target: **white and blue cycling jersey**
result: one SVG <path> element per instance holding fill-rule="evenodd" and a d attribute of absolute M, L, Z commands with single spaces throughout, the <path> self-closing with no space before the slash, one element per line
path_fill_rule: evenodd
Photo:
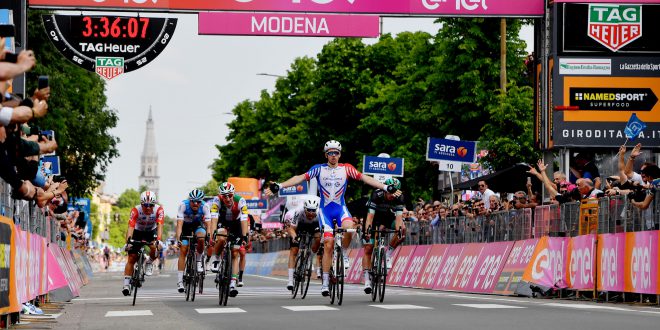
<path fill-rule="evenodd" d="M 351 165 L 339 163 L 335 168 L 331 167 L 327 164 L 318 164 L 313 166 L 305 175 L 306 180 L 316 179 L 320 192 L 321 202 L 319 216 L 319 224 L 326 236 L 332 235 L 333 228 L 333 219 L 340 228 L 343 220 L 352 218 L 350 213 L 347 208 L 344 197 L 348 183 L 348 179 L 361 180 L 363 175 Z"/>

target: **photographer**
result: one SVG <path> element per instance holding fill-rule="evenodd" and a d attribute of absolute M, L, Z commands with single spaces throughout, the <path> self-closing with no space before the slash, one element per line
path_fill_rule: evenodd
<path fill-rule="evenodd" d="M 648 186 L 643 186 L 642 192 L 645 196 L 643 200 L 639 201 L 636 197 L 641 194 L 633 192 L 628 195 L 632 200 L 630 204 L 642 210 L 643 218 L 645 224 L 644 229 L 647 230 L 658 230 L 658 224 L 654 224 L 653 213 L 654 215 L 654 210 L 650 206 L 655 204 L 654 201 L 657 187 L 651 184 L 654 180 L 660 178 L 660 168 L 656 165 L 647 165 L 642 171 L 641 175 L 644 181 L 649 183 Z"/>

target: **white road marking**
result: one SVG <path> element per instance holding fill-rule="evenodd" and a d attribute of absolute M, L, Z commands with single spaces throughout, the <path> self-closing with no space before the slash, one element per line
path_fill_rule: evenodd
<path fill-rule="evenodd" d="M 200 314 L 217 314 L 236 313 L 242 313 L 246 312 L 246 311 L 240 308 L 200 308 L 198 309 L 194 309 Z"/>
<path fill-rule="evenodd" d="M 153 316 L 153 313 L 149 310 L 131 310 L 129 311 L 108 311 L 105 315 L 105 317 L 115 317 L 134 316 Z"/>
<path fill-rule="evenodd" d="M 328 306 L 320 305 L 310 305 L 306 306 L 282 306 L 282 308 L 288 309 L 292 311 L 321 311 L 338 310 L 338 308 Z"/>
<path fill-rule="evenodd" d="M 494 304 L 454 304 L 452 305 L 458 306 L 474 308 L 481 309 L 520 309 L 525 308 L 527 307 L 517 306 L 508 305 Z"/>
<path fill-rule="evenodd" d="M 395 310 L 420 309 L 434 309 L 430 307 L 406 304 L 395 304 L 393 305 L 371 305 L 369 306 L 385 309 L 391 310 Z"/>
<path fill-rule="evenodd" d="M 554 303 L 547 303 L 543 305 L 545 306 L 558 307 L 570 308 L 583 309 L 599 309 L 606 310 L 629 311 L 635 311 L 633 310 L 624 308 L 607 306 L 600 305 L 580 304 L 576 304 Z"/>

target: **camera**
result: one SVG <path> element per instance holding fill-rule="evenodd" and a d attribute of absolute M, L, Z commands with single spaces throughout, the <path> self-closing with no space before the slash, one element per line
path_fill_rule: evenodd
<path fill-rule="evenodd" d="M 14 53 L 6 52 L 3 60 L 4 62 L 13 63 L 17 63 L 18 57 L 18 55 Z"/>
<path fill-rule="evenodd" d="M 53 181 L 56 182 L 61 182 L 66 181 L 66 178 L 65 177 L 60 175 L 55 175 L 57 176 L 53 176 Z"/>
<path fill-rule="evenodd" d="M 627 198 L 632 200 L 636 202 L 643 202 L 646 197 L 646 192 L 643 190 L 645 189 L 637 188 L 639 189 L 635 189 L 628 193 Z"/>
<path fill-rule="evenodd" d="M 43 75 L 38 77 L 38 89 L 43 89 L 49 87 L 49 78 L 47 75 Z"/>

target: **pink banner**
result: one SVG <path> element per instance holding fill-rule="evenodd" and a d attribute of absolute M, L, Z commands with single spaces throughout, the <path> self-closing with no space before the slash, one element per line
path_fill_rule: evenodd
<path fill-rule="evenodd" d="M 79 289 L 81 284 L 79 285 L 80 280 L 79 279 L 77 273 L 74 273 L 64 253 L 68 254 L 69 252 L 55 245 L 50 245 L 50 249 L 54 256 L 59 266 L 63 273 L 67 283 L 74 297 L 79 296 Z"/>
<path fill-rule="evenodd" d="M 604 234 L 598 236 L 598 254 L 597 258 L 598 274 L 598 291 L 616 291 L 620 292 L 624 291 L 624 264 L 625 242 L 625 233 L 620 233 L 616 234 Z"/>
<path fill-rule="evenodd" d="M 624 289 L 627 292 L 644 293 L 654 294 L 658 293 L 658 236 L 660 232 L 656 231 L 645 231 L 643 232 L 626 233 L 624 268 Z"/>
<path fill-rule="evenodd" d="M 56 258 L 52 251 L 52 249 L 48 249 L 48 255 L 47 259 L 48 267 L 47 266 L 48 272 L 47 279 L 48 277 L 48 282 L 47 288 L 48 292 L 58 289 L 62 287 L 67 286 L 67 281 L 63 271 L 60 267 Z"/>
<path fill-rule="evenodd" d="M 407 267 L 414 252 L 416 246 L 402 246 L 398 249 L 400 250 L 398 254 L 394 260 L 392 264 L 393 266 L 389 274 L 388 273 L 387 283 L 393 285 L 401 285 L 405 271 L 408 269 Z"/>
<path fill-rule="evenodd" d="M 363 282 L 362 270 L 363 270 L 362 262 L 364 254 L 364 248 L 358 249 L 353 249 L 349 255 L 351 262 L 351 267 L 347 273 L 346 278 L 346 282 L 355 284 Z"/>
<path fill-rule="evenodd" d="M 507 260 L 509 254 L 515 242 L 498 242 L 496 243 L 482 243 L 483 249 L 477 262 L 468 285 L 465 290 L 470 292 L 491 293 L 495 287 L 500 276 L 502 270 Z"/>
<path fill-rule="evenodd" d="M 27 293 L 30 300 L 35 298 L 39 295 L 41 283 L 41 263 L 44 259 L 43 250 L 41 246 L 41 237 L 37 235 L 28 233 L 29 254 L 28 257 L 28 274 Z"/>
<path fill-rule="evenodd" d="M 28 290 L 29 276 L 28 272 L 29 256 L 28 233 L 21 230 L 19 226 L 15 226 L 15 230 L 16 264 L 16 268 L 15 268 L 17 299 L 20 304 L 27 302 L 30 299 Z"/>
<path fill-rule="evenodd" d="M 55 8 L 65 7 L 88 8 L 107 8 L 126 9 L 130 8 L 203 11 L 207 10 L 230 11 L 259 11 L 312 12 L 389 14 L 406 15 L 485 16 L 515 16 L 538 17 L 544 15 L 544 0 L 390 0 L 386 1 L 380 0 L 245 0 L 153 0 L 149 1 L 105 0 L 29 0 L 30 6 L 35 6 Z"/>
<path fill-rule="evenodd" d="M 464 249 L 470 244 L 453 244 L 446 250 L 444 258 L 445 260 L 436 278 L 435 283 L 433 287 L 434 290 L 441 290 L 445 289 L 450 286 L 451 282 L 454 277 L 454 275 L 458 269 L 458 264 Z"/>
<path fill-rule="evenodd" d="M 435 279 L 439 273 L 445 259 L 445 252 L 449 249 L 449 245 L 437 244 L 432 246 L 428 253 L 425 261 L 422 267 L 422 271 L 417 281 L 413 286 L 417 288 L 421 288 L 432 289 L 435 283 Z"/>
<path fill-rule="evenodd" d="M 529 239 L 522 241 L 516 241 L 510 252 L 503 268 L 496 286 L 493 291 L 493 293 L 504 294 L 514 294 L 515 290 L 522 279 L 525 269 L 529 263 L 534 252 L 538 239 Z"/>
<path fill-rule="evenodd" d="M 279 229 L 283 227 L 282 223 L 276 222 L 263 222 L 262 224 L 262 228 L 265 229 Z"/>
<path fill-rule="evenodd" d="M 369 37 L 374 38 L 380 36 L 380 24 L 378 16 L 360 15 L 337 15 L 327 14 L 323 15 L 307 14 L 247 13 L 234 13 L 202 12 L 198 14 L 198 35 L 245 35 L 268 36 L 296 36 L 319 37 Z"/>
<path fill-rule="evenodd" d="M 421 245 L 416 247 L 409 263 L 405 271 L 401 285 L 405 287 L 410 287 L 414 286 L 417 282 L 419 278 L 423 268 L 422 268 L 428 254 L 431 249 L 432 245 Z"/>
<path fill-rule="evenodd" d="M 485 244 L 471 243 L 466 245 L 460 258 L 459 258 L 457 270 L 448 285 L 444 286 L 444 289 L 448 290 L 463 291 L 469 291 L 470 278 L 476 270 L 477 263 L 486 248 L 487 248 Z"/>
<path fill-rule="evenodd" d="M 597 235 L 592 234 L 573 237 L 569 241 L 568 249 L 567 272 L 568 286 L 573 289 L 584 290 L 593 290 L 594 286 L 594 282 L 595 248 Z"/>
<path fill-rule="evenodd" d="M 568 245 L 568 238 L 560 238 L 542 237 L 538 242 L 531 261 L 528 265 L 523 276 L 523 280 L 548 287 L 563 288 L 567 288 L 566 271 L 565 263 L 567 259 Z"/>
<path fill-rule="evenodd" d="M 649 4 L 660 3 L 660 0 L 554 0 L 555 3 L 609 3 L 613 4 L 622 3 L 645 4 Z"/>

